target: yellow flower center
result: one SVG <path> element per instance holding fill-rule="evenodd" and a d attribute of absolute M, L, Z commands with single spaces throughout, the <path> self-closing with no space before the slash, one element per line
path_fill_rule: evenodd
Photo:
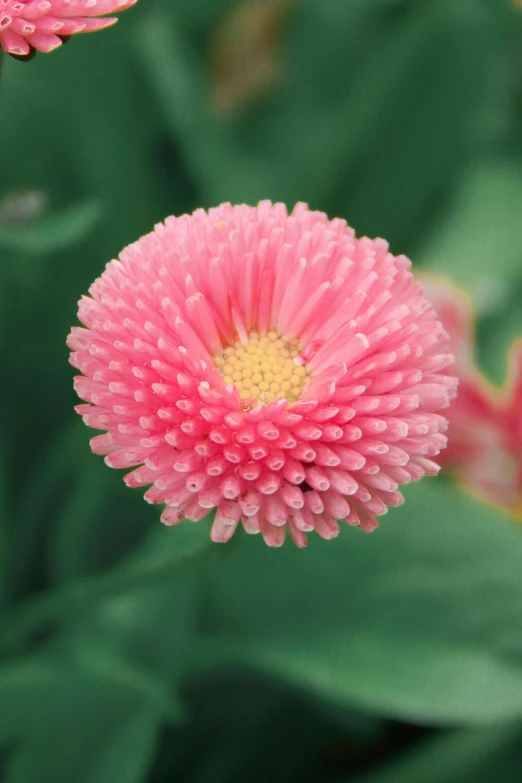
<path fill-rule="evenodd" d="M 308 379 L 306 367 L 297 360 L 299 349 L 296 341 L 285 342 L 276 332 L 272 331 L 267 334 L 252 332 L 248 335 L 248 342 L 245 346 L 239 339 L 234 345 L 227 347 L 213 358 L 216 365 L 227 385 L 235 384 L 243 401 L 254 398 L 257 403 L 266 403 L 281 398 L 293 402 L 300 398 Z"/>

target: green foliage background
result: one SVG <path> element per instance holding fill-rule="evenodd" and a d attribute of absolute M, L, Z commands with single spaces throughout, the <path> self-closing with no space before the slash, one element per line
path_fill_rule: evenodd
<path fill-rule="evenodd" d="M 258 538 L 242 536 L 226 547 L 209 544 L 207 523 L 165 529 L 157 513 L 88 450 L 88 433 L 76 416 L 64 337 L 75 320 L 77 300 L 111 257 L 166 216 L 226 201 L 297 200 L 346 219 L 362 234 L 386 236 L 395 252 L 407 252 L 418 266 L 449 275 L 470 290 L 478 312 L 479 363 L 495 382 L 505 375 L 507 346 L 522 329 L 522 12 L 505 0 L 289 0 L 273 42 L 277 74 L 261 89 L 248 91 L 231 111 L 216 105 L 216 56 L 233 70 L 256 66 L 255 47 L 241 61 L 219 36 L 237 0 L 141 0 L 112 31 L 79 38 L 32 63 L 4 62 L 0 103 L 0 198 L 30 190 L 41 194 L 37 214 L 13 221 L 0 215 L 0 771 L 4 783 L 246 783 L 518 783 L 522 777 L 522 526 L 464 494 L 445 477 L 408 488 L 406 505 L 391 512 L 372 537 L 346 528 L 336 542 L 311 541 L 308 550 L 269 550 Z"/>

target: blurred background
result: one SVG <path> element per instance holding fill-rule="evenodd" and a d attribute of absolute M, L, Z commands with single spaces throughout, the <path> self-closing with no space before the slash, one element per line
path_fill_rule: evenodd
<path fill-rule="evenodd" d="M 406 505 L 390 512 L 372 537 L 346 527 L 334 543 L 310 538 L 308 550 L 269 550 L 259 538 L 241 535 L 227 548 L 209 544 L 207 524 L 163 528 L 157 508 L 151 508 L 88 448 L 90 435 L 77 416 L 65 338 L 76 317 L 76 303 L 108 260 L 166 216 L 228 201 L 254 204 L 264 198 L 309 206 L 347 219 L 359 234 L 386 237 L 394 253 L 410 255 L 418 271 L 447 277 L 470 295 L 476 314 L 476 361 L 493 384 L 503 383 L 510 344 L 522 331 L 522 7 L 511 0 L 140 0 L 111 31 L 75 38 L 51 55 L 38 55 L 30 64 L 4 58 L 0 104 L 0 778 L 7 783 L 280 783 L 518 783 L 522 778 L 522 524 L 511 514 L 479 501 L 445 474 L 406 489 Z"/>

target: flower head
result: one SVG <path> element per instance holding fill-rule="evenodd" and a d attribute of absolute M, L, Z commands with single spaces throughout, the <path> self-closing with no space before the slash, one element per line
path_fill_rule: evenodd
<path fill-rule="evenodd" d="M 515 343 L 509 353 L 508 376 L 503 388 L 496 388 L 484 377 L 475 364 L 473 310 L 466 294 L 442 279 L 423 277 L 422 283 L 426 296 L 433 304 L 441 320 L 451 337 L 451 348 L 457 361 L 452 371 L 459 377 L 459 393 L 457 399 L 453 401 L 447 414 L 449 420 L 448 445 L 441 459 L 442 466 L 453 474 L 467 490 L 484 501 L 500 507 L 521 519 L 522 511 L 522 341 Z"/>
<path fill-rule="evenodd" d="M 88 426 L 108 431 L 90 441 L 94 453 L 106 455 L 106 463 L 113 468 L 139 467 L 124 478 L 131 487 L 153 485 L 144 495 L 149 502 L 167 504 L 161 519 L 171 525 L 185 518 L 197 521 L 216 508 L 211 535 L 214 541 L 228 541 L 240 521 L 248 533 L 261 533 L 270 546 L 282 545 L 287 529 L 298 546 L 305 546 L 307 533 L 314 530 L 325 539 L 337 536 L 339 519 L 369 532 L 377 526 L 376 517 L 404 501 L 397 486 L 439 471 L 433 459 L 446 444 L 446 419 L 440 414 L 456 391 L 456 379 L 443 373 L 453 357 L 441 351 L 447 334 L 411 274 L 407 257 L 394 257 L 383 240 L 358 239 L 343 219 L 332 220 L 300 203 L 289 216 L 284 205 L 262 202 L 256 207 L 226 205 L 170 219 L 113 259 L 79 304 L 79 317 L 86 328 L 73 328 L 68 339 L 72 364 L 84 374 L 75 379 L 76 392 L 87 403 L 76 408 Z"/>
<path fill-rule="evenodd" d="M 72 34 L 95 31 L 110 26 L 116 22 L 116 18 L 97 18 L 117 11 L 121 11 L 133 5 L 138 0 L 0 0 L 0 46 L 5 52 L 18 58 L 30 58 L 35 51 L 49 52 L 58 47 Z"/>

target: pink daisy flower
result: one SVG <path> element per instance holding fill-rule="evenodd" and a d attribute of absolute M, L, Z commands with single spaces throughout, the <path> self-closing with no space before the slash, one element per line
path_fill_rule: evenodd
<path fill-rule="evenodd" d="M 92 439 L 92 449 L 114 468 L 138 467 L 124 478 L 129 487 L 152 485 L 144 495 L 149 502 L 166 504 L 161 520 L 170 526 L 184 519 L 199 520 L 216 508 L 211 534 L 213 541 L 227 542 L 240 522 L 248 534 L 261 533 L 268 545 L 282 546 L 287 530 L 298 546 L 304 546 L 311 530 L 328 540 L 339 533 L 338 519 L 371 532 L 377 525 L 376 518 L 404 501 L 398 486 L 439 471 L 433 459 L 446 444 L 446 419 L 439 413 L 455 394 L 457 381 L 443 373 L 453 357 L 442 351 L 447 335 L 410 272 L 410 260 L 392 255 L 385 240 L 357 239 L 344 220 L 332 219 L 299 203 L 289 216 L 284 205 L 262 202 L 256 207 L 226 205 L 168 220 L 113 259 L 79 304 L 79 318 L 86 328 L 73 328 L 68 339 L 72 364 L 84 374 L 75 379 L 75 390 L 86 403 L 77 407 L 87 425 L 107 432 Z"/>
<path fill-rule="evenodd" d="M 30 58 L 36 50 L 42 52 L 49 52 L 58 47 L 72 34 L 95 31 L 110 26 L 116 22 L 116 18 L 94 18 L 126 9 L 134 4 L 137 0 L 0 0 L 0 47 L 6 53 L 16 57 Z"/>
<path fill-rule="evenodd" d="M 522 519 L 522 342 L 515 343 L 509 354 L 507 380 L 502 388 L 495 387 L 481 374 L 474 361 L 474 335 L 473 312 L 470 301 L 465 292 L 458 290 L 443 279 L 423 278 L 422 283 L 427 298 L 433 303 L 441 320 L 451 337 L 451 348 L 456 358 L 456 364 L 452 369 L 459 379 L 459 394 L 447 413 L 449 421 L 448 446 L 441 460 L 444 468 L 449 470 L 461 483 L 464 488 L 484 501 L 501 508 Z"/>

